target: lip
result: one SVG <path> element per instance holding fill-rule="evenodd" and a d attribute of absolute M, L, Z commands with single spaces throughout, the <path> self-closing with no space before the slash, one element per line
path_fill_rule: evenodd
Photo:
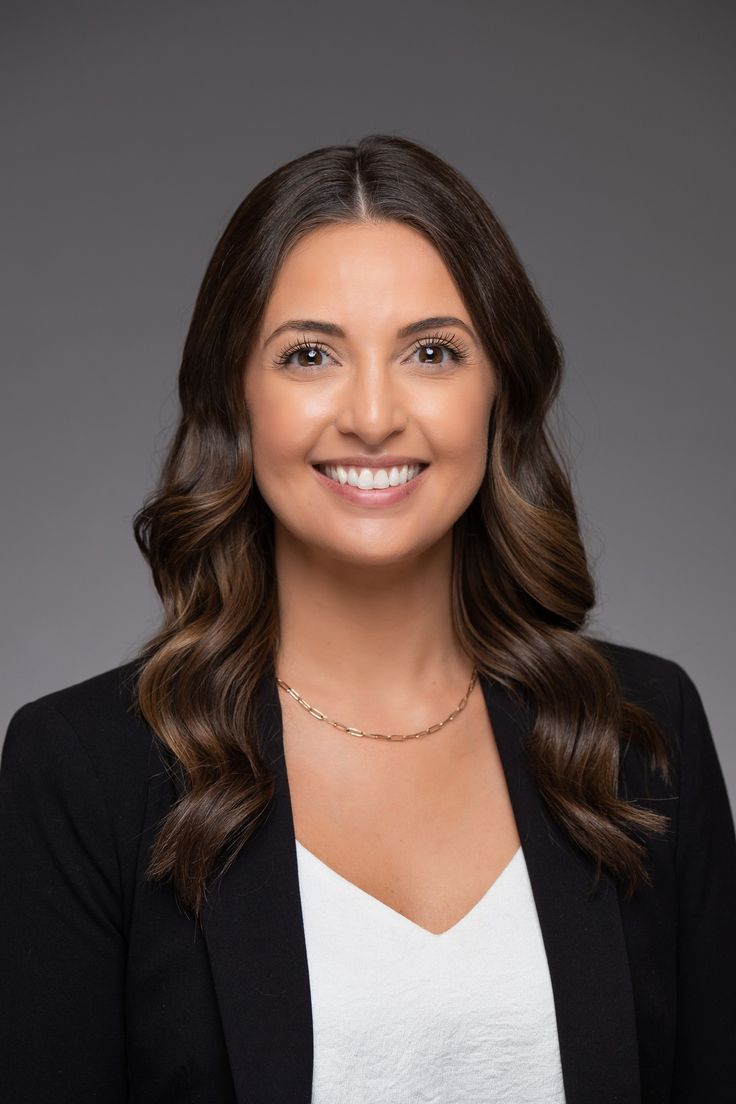
<path fill-rule="evenodd" d="M 336 459 L 331 458 L 321 459 L 311 463 L 332 466 L 379 469 L 383 468 L 400 467 L 406 464 L 411 466 L 420 465 L 424 466 L 428 463 L 420 458 L 395 454 L 387 454 L 372 456 L 365 454 L 356 454 Z"/>
<path fill-rule="evenodd" d="M 317 467 L 313 465 L 313 471 L 320 482 L 339 497 L 346 501 L 362 506 L 372 508 L 388 506 L 402 502 L 415 493 L 423 483 L 430 465 L 428 463 L 415 477 L 406 483 L 386 488 L 374 489 L 364 489 L 352 486 L 348 483 L 342 484 L 322 473 Z"/>

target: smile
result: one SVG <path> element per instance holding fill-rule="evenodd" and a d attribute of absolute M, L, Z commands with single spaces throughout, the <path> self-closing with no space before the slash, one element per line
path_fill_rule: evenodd
<path fill-rule="evenodd" d="M 360 468 L 324 465 L 314 465 L 320 471 L 334 481 L 343 485 L 347 484 L 364 490 L 384 489 L 405 484 L 416 477 L 427 465 L 405 465 L 397 467 L 373 469 L 366 467 Z"/>
<path fill-rule="evenodd" d="M 430 464 L 408 465 L 386 469 L 354 468 L 316 464 L 311 467 L 318 481 L 333 495 L 347 503 L 370 509 L 398 506 L 421 491 L 430 468 Z"/>

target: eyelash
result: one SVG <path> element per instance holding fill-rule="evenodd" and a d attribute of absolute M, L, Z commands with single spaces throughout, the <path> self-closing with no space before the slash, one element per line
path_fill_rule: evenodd
<path fill-rule="evenodd" d="M 453 356 L 455 363 L 460 363 L 468 359 L 470 354 L 468 348 L 451 334 L 444 333 L 433 333 L 417 339 L 409 354 L 411 356 L 421 348 L 431 347 L 435 348 L 440 347 L 449 349 Z M 314 350 L 329 353 L 328 348 L 318 341 L 312 341 L 303 336 L 301 340 L 287 347 L 278 354 L 275 362 L 278 367 L 283 368 L 287 367 L 290 357 L 300 349 Z M 323 365 L 305 366 L 301 365 L 300 370 L 307 371 L 320 369 Z M 436 365 L 426 365 L 430 367 L 445 367 L 444 362 Z"/>

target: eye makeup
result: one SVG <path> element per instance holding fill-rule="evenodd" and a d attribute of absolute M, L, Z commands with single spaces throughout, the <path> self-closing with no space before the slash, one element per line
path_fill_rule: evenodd
<path fill-rule="evenodd" d="M 417 338 L 408 355 L 412 356 L 421 349 L 446 349 L 450 352 L 453 363 L 460 363 L 468 359 L 470 355 L 468 347 L 453 334 L 437 332 Z M 288 345 L 277 354 L 273 363 L 280 368 L 290 367 L 289 362 L 294 353 L 301 350 L 329 354 L 329 350 L 322 342 L 309 339 L 305 335 L 298 340 Z M 322 364 L 302 364 L 294 367 L 308 371 L 322 367 Z M 424 365 L 430 367 L 447 367 L 447 362 L 443 360 L 436 363 L 424 361 Z"/>

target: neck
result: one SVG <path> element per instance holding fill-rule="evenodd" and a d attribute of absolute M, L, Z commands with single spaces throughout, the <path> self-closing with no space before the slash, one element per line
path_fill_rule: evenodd
<path fill-rule="evenodd" d="M 386 564 L 341 560 L 300 544 L 278 527 L 276 531 L 276 563 L 280 624 L 280 645 L 276 666 L 277 675 L 323 712 L 371 718 L 428 714 L 432 709 L 449 712 L 466 691 L 473 664 L 463 653 L 453 631 L 451 611 L 451 532 L 438 544 L 416 556 Z"/>

